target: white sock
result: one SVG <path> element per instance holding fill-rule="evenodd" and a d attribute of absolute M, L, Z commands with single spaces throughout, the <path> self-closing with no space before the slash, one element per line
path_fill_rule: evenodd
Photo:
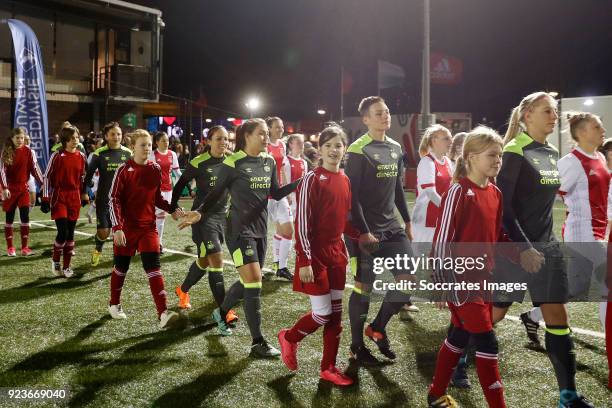
<path fill-rule="evenodd" d="M 95 211 L 96 209 L 94 205 L 90 205 L 88 209 L 87 214 L 92 217 L 95 215 Z"/>
<path fill-rule="evenodd" d="M 606 324 L 606 320 L 607 302 L 602 300 L 599 304 L 599 316 L 602 327 L 604 332 L 605 332 Z"/>
<path fill-rule="evenodd" d="M 165 221 L 165 217 L 163 218 L 156 218 L 156 225 L 159 237 L 159 240 L 161 246 L 162 244 L 162 240 L 164 228 Z"/>
<path fill-rule="evenodd" d="M 291 249 L 292 241 L 293 240 L 289 239 L 282 238 L 279 245 L 279 268 L 286 268 L 287 266 L 290 249 Z"/>
<path fill-rule="evenodd" d="M 542 320 L 543 320 L 543 318 L 541 310 L 539 307 L 534 307 L 529 311 L 529 315 L 530 319 L 534 321 L 534 322 L 538 322 Z"/>
<path fill-rule="evenodd" d="M 272 246 L 273 252 L 273 262 L 279 262 L 279 249 L 282 238 L 280 235 L 275 234 L 273 238 L 273 242 Z"/>

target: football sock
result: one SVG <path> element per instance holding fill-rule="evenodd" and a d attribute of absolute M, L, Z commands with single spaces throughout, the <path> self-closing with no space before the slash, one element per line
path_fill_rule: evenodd
<path fill-rule="evenodd" d="M 570 336 L 570 329 L 566 326 L 546 326 L 545 343 L 548 354 L 556 374 L 559 390 L 575 390 L 576 359 L 573 342 Z"/>
<path fill-rule="evenodd" d="M 348 306 L 351 331 L 351 345 L 356 347 L 363 345 L 363 333 L 365 324 L 368 314 L 370 299 L 369 293 L 363 292 L 359 289 L 355 287 L 349 299 L 349 306 Z"/>
<path fill-rule="evenodd" d="M 261 333 L 261 305 L 260 300 L 261 286 L 262 286 L 261 282 L 256 282 L 252 283 L 244 283 L 244 307 L 245 315 L 249 328 L 252 339 L 257 342 L 263 337 Z"/>
<path fill-rule="evenodd" d="M 291 249 L 292 241 L 293 240 L 289 239 L 282 238 L 279 244 L 279 268 L 287 268 L 287 264 L 290 250 Z"/>
<path fill-rule="evenodd" d="M 181 290 L 186 293 L 189 292 L 190 288 L 198 282 L 207 272 L 207 268 L 202 268 L 199 264 L 198 260 L 196 260 L 190 265 L 188 273 L 183 282 L 181 286 Z"/>
<path fill-rule="evenodd" d="M 208 267 L 208 280 L 210 288 L 216 303 L 220 306 L 223 302 L 225 297 L 225 293 L 223 271 L 223 267 L 218 268 Z"/>

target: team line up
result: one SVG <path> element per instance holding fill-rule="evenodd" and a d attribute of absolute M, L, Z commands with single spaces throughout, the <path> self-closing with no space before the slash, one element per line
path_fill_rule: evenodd
<path fill-rule="evenodd" d="M 563 159 L 547 140 L 558 120 L 555 99 L 543 91 L 525 96 L 512 112 L 505 138 L 483 126 L 455 138 L 441 125 L 430 126 L 422 137 L 417 175 L 417 197 L 411 218 L 402 187 L 403 155 L 401 146 L 386 134 L 391 124 L 389 108 L 381 97 L 366 97 L 358 108 L 368 132 L 349 145 L 343 130 L 335 123 L 321 131 L 318 142 L 319 165 L 310 171 L 303 157 L 303 136 L 291 134 L 285 147 L 281 118 L 249 119 L 236 129 L 236 148 L 230 152 L 227 130 L 218 125 L 208 130 L 208 150 L 190 161 L 182 174 L 165 133 L 150 134 L 142 129 L 130 133 L 131 148 L 122 146 L 122 130 L 115 121 L 104 127 L 105 145 L 94 152 L 88 161 L 79 149 L 79 130 L 66 122 L 59 134 L 60 144 L 42 175 L 22 129 L 15 129 L 1 155 L 0 171 L 8 255 L 15 256 L 12 225 L 18 208 L 21 221 L 22 255 L 29 255 L 29 175 L 42 184 L 41 210 L 54 220 L 58 231 L 53 245 L 52 272 L 70 278 L 76 221 L 81 207 L 88 203 L 87 187 L 95 186 L 96 235 L 91 264 L 98 265 L 106 239 L 112 234 L 114 258 L 110 284 L 109 314 L 115 319 L 128 318 L 121 305 L 122 288 L 133 256 L 139 251 L 162 329 L 180 317 L 168 309 L 160 259 L 166 212 L 178 220 L 180 230 L 189 226 L 198 253 L 183 283 L 175 289 L 181 309 L 190 309 L 189 289 L 206 275 L 217 306 L 212 315 L 220 335 L 231 336 L 237 317 L 233 308 L 242 300 L 254 357 L 279 357 L 290 371 L 298 370 L 298 347 L 302 339 L 323 327 L 323 353 L 319 377 L 343 387 L 354 381 L 336 366 L 342 328 L 342 301 L 348 267 L 355 281 L 348 305 L 351 358 L 364 366 L 380 363 L 363 341 L 367 336 L 386 359 L 396 359 L 385 329 L 393 316 L 411 309 L 410 268 L 391 268 L 396 286 L 388 289 L 374 319 L 366 326 L 375 278 L 373 259 L 413 257 L 413 253 L 429 253 L 438 259 L 463 255 L 449 250 L 450 243 L 491 243 L 512 241 L 521 248 L 515 256 L 497 257 L 488 252 L 478 273 L 460 274 L 440 262 L 432 267 L 434 283 L 447 287 L 445 307 L 451 312 L 448 334 L 439 351 L 434 376 L 426 396 L 428 407 L 455 407 L 459 404 L 446 392 L 450 382 L 458 386 L 467 383 L 465 349 L 474 346 L 477 374 L 489 407 L 505 407 L 504 388 L 498 368 L 498 344 L 493 325 L 504 317 L 512 302 L 522 301 L 527 288 L 535 307 L 520 317 L 532 342 L 539 344 L 538 321 L 545 321 L 545 345 L 559 385 L 559 407 L 593 407 L 575 388 L 576 361 L 566 304 L 583 283 L 572 280 L 552 228 L 554 196 L 561 194 L 568 211 L 562 236 L 566 244 L 595 242 L 597 250 L 584 256 L 593 272 L 606 261 L 612 193 L 606 158 L 597 150 L 604 142 L 605 131 L 597 115 L 578 112 L 569 114 L 570 132 L 577 146 Z M 272 245 L 276 275 L 292 281 L 294 291 L 309 295 L 311 310 L 277 335 L 280 351 L 270 344 L 261 332 L 261 293 L 269 218 L 275 229 Z M 528 287 L 513 288 L 505 302 L 492 302 L 488 279 L 499 270 L 502 274 L 529 273 Z M 226 290 L 223 277 L 222 244 L 227 246 L 240 278 Z M 190 212 L 178 207 L 181 192 L 193 179 L 198 189 Z M 600 316 L 606 330 L 612 325 L 606 278 L 601 281 L 602 304 Z M 290 272 L 286 263 L 295 237 L 295 275 Z M 606 350 L 612 349 L 611 339 L 606 335 Z M 453 144 L 454 162 L 447 156 Z M 179 179 L 172 187 L 171 172 Z M 466 285 L 473 285 L 467 298 Z"/>

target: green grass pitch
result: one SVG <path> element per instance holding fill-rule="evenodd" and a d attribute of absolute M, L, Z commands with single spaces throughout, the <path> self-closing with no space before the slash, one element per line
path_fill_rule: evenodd
<path fill-rule="evenodd" d="M 346 307 L 350 290 L 345 291 L 344 329 L 338 362 L 356 378 L 356 385 L 345 389 L 335 388 L 317 378 L 322 349 L 321 332 L 306 338 L 299 348 L 300 371 L 290 374 L 280 360 L 256 360 L 248 357 L 250 337 L 244 320 L 240 321 L 234 335 L 225 339 L 218 336 L 210 318 L 214 303 L 205 278 L 191 290 L 193 310 L 183 315 L 179 327 L 164 331 L 157 330 L 154 306 L 139 258 L 134 258 L 123 290 L 122 303 L 129 319 L 114 322 L 108 317 L 109 278 L 112 265 L 112 245 L 105 245 L 101 264 L 93 269 L 88 264 L 94 241 L 86 235 L 76 235 L 75 278 L 68 280 L 51 276 L 50 253 L 55 230 L 40 226 L 54 224 L 36 208 L 31 216 L 36 222 L 31 234 L 35 257 L 0 258 L 0 387 L 70 388 L 69 397 L 58 405 L 76 407 L 86 406 L 97 407 L 276 407 L 281 406 L 304 407 L 425 407 L 426 390 L 432 376 L 437 351 L 444 337 L 449 318 L 447 311 L 438 311 L 430 304 L 419 304 L 421 312 L 414 314 L 412 321 L 403 322 L 396 318 L 391 321 L 388 330 L 392 346 L 398 355 L 397 362 L 373 369 L 359 369 L 348 364 L 349 327 Z M 525 349 L 526 337 L 521 325 L 507 319 L 496 326 L 501 348 L 500 365 L 509 407 L 555 407 L 558 395 L 554 373 L 546 354 Z M 579 389 L 599 407 L 612 407 L 612 394 L 606 390 L 607 369 L 604 339 L 575 333 Z M 264 282 L 262 300 L 263 332 L 272 344 L 277 345 L 276 332 L 291 324 L 310 307 L 306 296 L 293 293 L 287 281 Z M 193 256 L 167 253 L 161 259 L 170 305 L 175 308 L 177 299 L 172 290 L 182 282 Z M 601 332 L 595 303 L 570 305 L 573 326 Z M 196 253 L 188 231 L 178 232 L 175 222 L 167 218 L 164 241 L 167 248 L 191 254 Z M 473 385 L 469 391 L 449 390 L 462 407 L 486 407 L 473 365 L 469 370 Z M 238 278 L 232 265 L 226 265 L 224 273 L 226 288 Z M 85 234 L 95 233 L 95 225 L 79 222 L 76 229 Z M 531 305 L 514 305 L 509 314 L 515 317 Z M 563 212 L 559 206 L 555 211 L 557 231 L 561 224 Z M 42 406 L 46 404 L 22 401 L 14 406 Z M 370 310 L 370 319 L 379 307 L 378 298 Z M 10 406 L 10 401 L 3 399 L 0 406 Z"/>

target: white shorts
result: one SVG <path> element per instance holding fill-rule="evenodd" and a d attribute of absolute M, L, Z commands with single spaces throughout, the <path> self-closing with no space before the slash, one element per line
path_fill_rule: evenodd
<path fill-rule="evenodd" d="M 161 193 L 163 198 L 169 203 L 171 202 L 172 198 L 172 191 L 162 191 Z M 166 212 L 163 210 L 156 207 L 156 217 L 159 218 L 165 218 L 165 216 Z"/>
<path fill-rule="evenodd" d="M 413 238 L 413 242 L 420 243 L 432 243 L 434 238 L 435 228 L 426 227 L 424 224 L 413 223 L 412 226 Z"/>
<path fill-rule="evenodd" d="M 290 207 L 291 212 L 293 219 L 292 217 L 292 222 L 295 222 L 296 212 L 296 206 L 297 204 L 295 199 L 291 202 Z"/>
<path fill-rule="evenodd" d="M 292 211 L 289 205 L 287 198 L 285 197 L 278 201 L 271 199 L 268 200 L 268 217 L 270 221 L 281 224 L 292 223 L 293 221 Z"/>

